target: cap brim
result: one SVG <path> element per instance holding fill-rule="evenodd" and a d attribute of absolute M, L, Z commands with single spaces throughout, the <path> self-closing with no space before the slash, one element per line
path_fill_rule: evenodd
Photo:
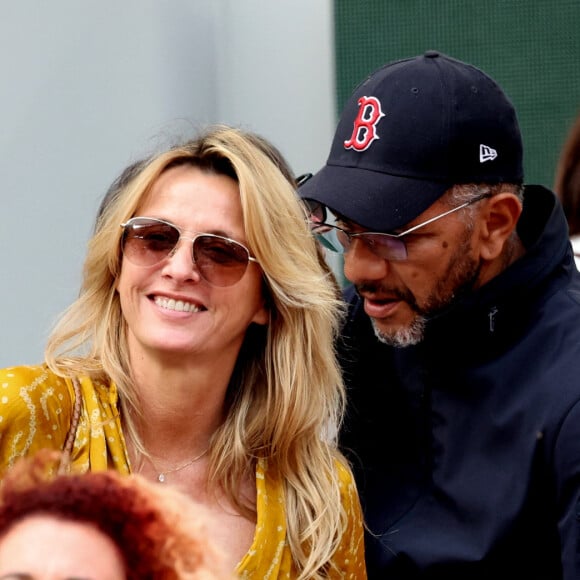
<path fill-rule="evenodd" d="M 302 198 L 315 200 L 327 206 L 344 217 L 370 230 L 387 232 L 401 228 L 413 220 L 441 197 L 452 184 L 442 183 L 392 175 L 361 168 L 326 165 L 299 188 L 299 193 Z"/>

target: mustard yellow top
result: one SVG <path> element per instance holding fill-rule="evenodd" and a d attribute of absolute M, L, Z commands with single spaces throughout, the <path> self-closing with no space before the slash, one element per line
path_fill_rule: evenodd
<path fill-rule="evenodd" d="M 72 381 L 56 376 L 44 366 L 23 366 L 0 369 L 0 475 L 19 458 L 32 454 L 42 448 L 63 449 L 71 423 L 75 397 Z M 70 459 L 75 471 L 97 471 L 113 469 L 125 474 L 130 473 L 130 465 L 117 409 L 118 395 L 114 383 L 104 384 L 86 377 L 79 377 L 82 394 L 81 414 Z M 259 462 L 256 471 L 257 505 L 257 524 L 252 546 L 235 569 L 240 578 L 262 580 L 291 579 L 296 577 L 289 548 L 286 543 L 286 521 L 282 484 L 268 477 L 266 462 Z M 333 561 L 339 571 L 329 577 L 348 579 L 365 579 L 363 531 L 359 500 L 351 475 L 344 467 L 338 465 L 341 487 L 342 502 L 347 518 L 347 527 Z"/>

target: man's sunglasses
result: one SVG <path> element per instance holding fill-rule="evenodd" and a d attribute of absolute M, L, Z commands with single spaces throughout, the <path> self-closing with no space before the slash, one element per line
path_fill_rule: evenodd
<path fill-rule="evenodd" d="M 360 239 L 368 248 L 372 252 L 380 258 L 392 261 L 402 261 L 408 258 L 407 249 L 404 236 L 438 220 L 486 198 L 492 197 L 488 194 L 483 194 L 412 227 L 400 233 L 394 234 L 378 232 L 351 232 L 335 223 L 342 220 L 333 214 L 327 207 L 313 200 L 303 200 L 308 204 L 309 218 L 309 223 L 312 231 L 324 247 L 334 252 L 347 253 L 350 249 L 354 239 Z"/>
<path fill-rule="evenodd" d="M 123 231 L 121 246 L 124 257 L 132 264 L 143 267 L 153 267 L 174 254 L 181 239 L 192 242 L 192 260 L 203 279 L 210 284 L 217 287 L 226 287 L 237 283 L 243 276 L 250 261 L 258 263 L 243 244 L 226 237 L 207 233 L 200 233 L 192 237 L 182 236 L 182 231 L 174 224 L 160 219 L 144 217 L 133 217 L 121 225 Z"/>

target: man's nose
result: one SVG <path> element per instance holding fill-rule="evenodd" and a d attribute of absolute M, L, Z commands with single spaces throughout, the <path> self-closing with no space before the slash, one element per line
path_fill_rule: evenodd
<path fill-rule="evenodd" d="M 365 281 L 381 280 L 387 276 L 389 268 L 388 260 L 382 258 L 376 255 L 362 239 L 353 238 L 349 250 L 344 256 L 344 273 L 346 278 L 355 284 Z"/>

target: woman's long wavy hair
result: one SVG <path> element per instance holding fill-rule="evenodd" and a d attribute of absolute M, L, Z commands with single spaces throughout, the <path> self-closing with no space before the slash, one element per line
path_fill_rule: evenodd
<path fill-rule="evenodd" d="M 64 314 L 48 341 L 45 362 L 60 376 L 87 374 L 97 378 L 110 377 L 119 389 L 123 425 L 136 444 L 140 445 L 138 422 L 140 407 L 138 390 L 132 379 L 127 342 L 127 330 L 115 284 L 121 269 L 121 224 L 133 216 L 159 176 L 170 167 L 188 164 L 210 172 L 232 176 L 238 182 L 248 247 L 263 269 L 264 289 L 270 319 L 267 327 L 249 326 L 226 396 L 226 418 L 211 440 L 208 483 L 217 484 L 243 513 L 252 518 L 255 508 L 238 496 L 240 480 L 253 475 L 258 459 L 266 459 L 268 475 L 283 481 L 289 545 L 300 578 L 325 578 L 345 525 L 335 461 L 343 461 L 335 442 L 344 407 L 344 389 L 334 349 L 343 311 L 332 275 L 321 263 L 319 251 L 306 223 L 305 214 L 294 188 L 283 171 L 286 166 L 275 148 L 261 137 L 229 127 L 217 125 L 198 137 L 135 165 L 129 178 L 102 205 L 93 237 L 89 243 L 80 295 Z"/>

